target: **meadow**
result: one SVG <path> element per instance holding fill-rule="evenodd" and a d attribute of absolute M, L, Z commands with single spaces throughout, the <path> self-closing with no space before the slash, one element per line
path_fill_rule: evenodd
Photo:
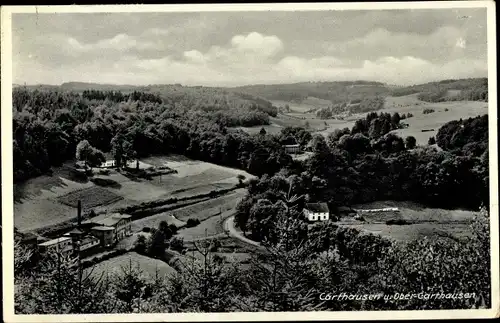
<path fill-rule="evenodd" d="M 418 94 L 405 95 L 407 96 L 393 97 L 387 96 L 384 108 L 376 112 L 381 112 L 405 114 L 410 113 L 414 116 L 401 122 L 409 124 L 408 128 L 395 130 L 394 133 L 404 138 L 408 136 L 414 136 L 417 141 L 417 145 L 426 145 L 430 137 L 435 136 L 439 128 L 444 124 L 453 120 L 464 119 L 481 115 L 488 113 L 488 103 L 477 101 L 455 101 L 434 103 L 421 101 L 417 98 Z M 272 101 L 274 105 L 282 107 L 288 104 L 290 108 L 291 112 L 285 114 L 281 113 L 275 118 L 271 118 L 271 124 L 263 127 L 267 133 L 273 134 L 278 133 L 285 127 L 289 126 L 296 127 L 307 127 L 311 132 L 321 134 L 325 136 L 337 129 L 352 128 L 356 120 L 363 118 L 368 114 L 365 113 L 354 114 L 341 120 L 337 119 L 320 120 L 312 110 L 318 109 L 328 106 L 327 101 L 314 98 L 309 98 L 302 103 L 281 101 Z M 245 128 L 239 127 L 243 130 L 249 133 L 258 133 L 262 127 L 249 127 Z M 431 109 L 435 110 L 433 113 L 423 114 L 423 109 Z M 431 131 L 422 132 L 422 130 L 429 130 L 435 129 Z"/>
<path fill-rule="evenodd" d="M 190 160 L 182 156 L 149 157 L 141 162 L 141 167 L 158 166 L 166 165 L 176 170 L 177 174 L 161 175 L 150 180 L 128 177 L 112 169 L 109 175 L 95 175 L 108 183 L 104 186 L 96 185 L 100 181 L 80 180 L 72 178 L 68 170 L 73 162 L 68 162 L 63 167 L 53 168 L 53 174 L 36 177 L 22 183 L 14 185 L 14 224 L 20 231 L 29 231 L 53 225 L 76 218 L 76 201 L 81 198 L 83 211 L 88 211 L 91 207 L 97 213 L 137 204 L 137 203 L 157 200 L 162 198 L 191 196 L 207 193 L 214 190 L 226 189 L 232 187 L 239 182 L 237 175 L 242 174 L 247 180 L 253 177 L 246 172 L 199 161 Z"/>
<path fill-rule="evenodd" d="M 344 218 L 337 222 L 338 225 L 360 229 L 366 232 L 383 236 L 398 241 L 406 241 L 418 239 L 425 237 L 432 239 L 437 237 L 460 238 L 471 235 L 470 226 L 474 217 L 474 212 L 465 210 L 451 210 L 436 208 L 431 208 L 412 202 L 386 201 L 375 202 L 351 206 L 352 208 L 358 210 L 388 208 L 397 207 L 400 212 L 358 212 L 362 217 L 363 221 L 358 221 L 351 218 Z M 392 221 L 401 224 L 387 224 L 386 221 Z"/>
<path fill-rule="evenodd" d="M 143 275 L 147 276 L 154 279 L 157 273 L 161 277 L 170 276 L 175 274 L 176 270 L 163 261 L 138 254 L 135 252 L 128 252 L 128 253 L 103 261 L 97 264 L 91 269 L 92 275 L 96 275 L 96 277 L 100 277 L 101 274 L 108 275 L 119 274 L 131 265 L 135 268 L 139 268 Z"/>

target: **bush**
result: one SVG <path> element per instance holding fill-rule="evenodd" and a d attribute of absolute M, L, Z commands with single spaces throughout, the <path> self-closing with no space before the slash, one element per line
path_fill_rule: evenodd
<path fill-rule="evenodd" d="M 191 228 L 189 227 L 194 227 L 200 224 L 200 220 L 196 219 L 189 218 L 186 223 L 186 227 Z"/>
<path fill-rule="evenodd" d="M 99 169 L 97 172 L 97 174 L 102 175 L 108 175 L 110 174 L 110 170 L 108 169 Z"/>
<path fill-rule="evenodd" d="M 428 141 L 428 145 L 432 145 L 436 144 L 436 141 L 434 137 L 430 137 Z"/>
<path fill-rule="evenodd" d="M 179 253 L 183 253 L 184 249 L 184 242 L 183 238 L 175 237 L 170 240 L 170 249 L 175 250 L 173 251 L 178 251 Z"/>
<path fill-rule="evenodd" d="M 445 113 L 446 112 L 450 110 L 447 108 L 444 109 Z"/>
<path fill-rule="evenodd" d="M 428 108 L 423 110 L 423 114 L 429 114 L 435 112 L 435 111 L 434 109 L 430 109 Z"/>
<path fill-rule="evenodd" d="M 151 232 L 151 228 L 149 227 L 143 227 L 142 232 L 146 232 L 147 233 Z"/>
<path fill-rule="evenodd" d="M 411 223 L 413 222 L 402 219 L 391 219 L 386 221 L 386 225 L 408 225 L 413 224 Z"/>

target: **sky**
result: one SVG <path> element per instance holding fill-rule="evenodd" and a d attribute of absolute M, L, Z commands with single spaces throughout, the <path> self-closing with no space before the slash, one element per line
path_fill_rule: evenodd
<path fill-rule="evenodd" d="M 228 86 L 316 81 L 368 80 L 400 85 L 408 85 L 445 79 L 487 76 L 487 47 L 486 8 L 468 8 L 464 9 L 449 9 L 310 11 L 131 13 L 66 13 L 12 14 L 13 82 L 17 84 L 60 84 L 66 82 L 87 82 L 142 85 L 179 83 L 185 85 Z"/>

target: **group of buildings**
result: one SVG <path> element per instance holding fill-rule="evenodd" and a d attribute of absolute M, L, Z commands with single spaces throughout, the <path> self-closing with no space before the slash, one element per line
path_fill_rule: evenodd
<path fill-rule="evenodd" d="M 132 235 L 131 220 L 131 215 L 121 214 L 116 213 L 110 214 L 103 214 L 81 222 L 81 203 L 78 203 L 78 226 L 71 231 L 66 233 L 60 237 L 37 244 L 38 249 L 41 253 L 50 252 L 56 252 L 65 255 L 77 253 L 84 256 L 102 248 L 107 248 L 112 247 L 118 242 L 128 236 Z"/>
<path fill-rule="evenodd" d="M 305 217 L 309 222 L 324 221 L 328 221 L 331 217 L 331 213 L 327 204 L 328 203 L 307 203 L 304 208 L 303 211 Z M 350 207 L 344 206 L 334 208 L 334 213 L 338 216 L 351 216 L 357 214 L 357 210 L 355 210 Z"/>

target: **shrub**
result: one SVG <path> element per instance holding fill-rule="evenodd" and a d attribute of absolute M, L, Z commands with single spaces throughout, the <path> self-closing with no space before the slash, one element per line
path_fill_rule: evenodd
<path fill-rule="evenodd" d="M 100 175 L 108 175 L 110 174 L 110 170 L 108 169 L 100 169 L 96 172 Z"/>
<path fill-rule="evenodd" d="M 151 232 L 151 228 L 149 227 L 143 227 L 142 232 L 147 232 L 145 233 Z"/>
<path fill-rule="evenodd" d="M 435 111 L 436 110 L 427 108 L 423 110 L 423 114 L 429 114 L 435 112 Z"/>
<path fill-rule="evenodd" d="M 194 227 L 200 224 L 200 220 L 199 219 L 195 219 L 189 218 L 186 223 L 186 227 Z"/>
<path fill-rule="evenodd" d="M 413 222 L 402 219 L 391 219 L 386 221 L 386 225 L 408 225 L 413 224 L 411 223 Z"/>
<path fill-rule="evenodd" d="M 444 109 L 445 113 L 446 112 L 450 110 L 447 108 Z"/>
<path fill-rule="evenodd" d="M 178 251 L 179 253 L 183 253 L 184 249 L 184 242 L 183 238 L 175 237 L 170 240 L 170 249 L 175 250 L 173 251 Z"/>
<path fill-rule="evenodd" d="M 436 144 L 436 141 L 434 137 L 430 137 L 428 141 L 428 145 L 432 145 Z"/>

